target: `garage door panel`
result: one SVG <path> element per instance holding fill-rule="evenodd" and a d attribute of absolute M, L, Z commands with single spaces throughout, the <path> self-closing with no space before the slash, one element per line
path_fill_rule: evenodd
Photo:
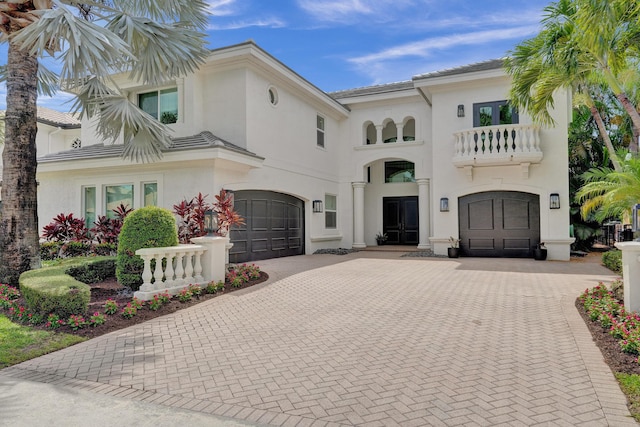
<path fill-rule="evenodd" d="M 468 230 L 492 230 L 495 228 L 494 221 L 495 214 L 494 213 L 494 200 L 482 200 L 470 203 L 467 206 Z"/>
<path fill-rule="evenodd" d="M 495 240 L 490 238 L 482 239 L 474 238 L 468 240 L 468 245 L 469 249 L 476 250 L 495 250 Z"/>
<path fill-rule="evenodd" d="M 304 202 L 292 196 L 274 192 L 253 190 L 242 190 L 234 193 L 235 208 L 245 219 L 246 225 L 242 228 L 234 227 L 230 234 L 231 241 L 234 245 L 230 251 L 230 262 L 238 263 L 294 255 L 304 254 Z"/>
<path fill-rule="evenodd" d="M 531 248 L 532 244 L 530 239 L 519 239 L 515 238 L 513 239 L 509 238 L 505 238 L 503 241 L 503 249 L 512 250 L 516 249 L 517 250 L 528 250 Z"/>
<path fill-rule="evenodd" d="M 534 194 L 504 191 L 479 193 L 461 197 L 459 201 L 459 225 L 462 255 L 469 256 L 520 257 L 531 257 L 531 248 L 540 241 L 540 231 L 539 196 Z"/>
<path fill-rule="evenodd" d="M 503 212 L 502 216 L 503 220 L 503 229 L 508 230 L 527 230 L 531 228 L 530 218 L 531 220 L 530 207 L 530 203 L 520 200 L 516 200 L 502 199 Z"/>
<path fill-rule="evenodd" d="M 279 201 L 273 200 L 271 206 L 271 231 L 282 231 L 286 229 L 286 225 L 287 219 L 286 215 L 287 213 L 287 207 L 286 203 Z"/>

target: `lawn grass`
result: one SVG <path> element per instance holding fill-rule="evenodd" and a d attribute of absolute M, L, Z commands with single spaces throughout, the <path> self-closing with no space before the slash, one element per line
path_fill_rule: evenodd
<path fill-rule="evenodd" d="M 72 335 L 38 330 L 11 322 L 7 317 L 0 315 L 0 369 L 61 349 L 85 340 L 85 338 L 79 337 Z"/>
<path fill-rule="evenodd" d="M 616 373 L 615 376 L 617 379 L 623 392 L 627 397 L 629 403 L 628 407 L 631 414 L 636 421 L 640 421 L 640 375 L 634 374 Z"/>

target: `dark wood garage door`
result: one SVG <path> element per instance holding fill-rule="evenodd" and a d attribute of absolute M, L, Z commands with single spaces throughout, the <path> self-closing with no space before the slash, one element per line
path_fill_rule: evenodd
<path fill-rule="evenodd" d="M 532 257 L 532 247 L 540 241 L 539 195 L 517 192 L 484 192 L 461 197 L 459 201 L 459 224 L 461 244 L 461 254 L 465 256 L 492 257 Z"/>
<path fill-rule="evenodd" d="M 304 201 L 291 196 L 275 192 L 246 190 L 234 192 L 234 201 L 235 209 L 245 218 L 246 224 L 241 227 L 233 229 L 230 234 L 230 239 L 233 246 L 230 252 L 230 262 L 236 263 L 304 254 Z"/>

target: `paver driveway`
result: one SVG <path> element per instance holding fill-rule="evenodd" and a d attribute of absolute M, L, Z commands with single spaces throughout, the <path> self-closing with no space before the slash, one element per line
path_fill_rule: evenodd
<path fill-rule="evenodd" d="M 98 338 L 1 371 L 10 377 L 52 382 L 117 396 L 208 413 L 266 425 L 586 425 L 631 425 L 624 399 L 574 306 L 576 295 L 599 281 L 612 279 L 606 269 L 594 264 L 520 260 L 400 258 L 378 253 L 359 253 L 341 257 L 329 255 L 290 258 L 260 262 L 264 270 L 272 273 L 272 280 L 259 288 L 219 297 L 186 310 Z"/>

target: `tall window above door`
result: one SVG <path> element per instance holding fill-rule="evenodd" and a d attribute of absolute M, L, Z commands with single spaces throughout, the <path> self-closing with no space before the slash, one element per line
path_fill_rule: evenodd
<path fill-rule="evenodd" d="M 164 124 L 169 124 L 176 123 L 178 118 L 178 97 L 177 88 L 170 88 L 162 90 L 144 93 L 138 95 L 138 106 L 147 113 Z"/>
<path fill-rule="evenodd" d="M 519 117 L 516 109 L 505 100 L 497 101 L 482 103 L 477 103 L 473 105 L 473 126 L 476 127 L 489 126 L 505 124 L 515 124 L 519 123 Z"/>

